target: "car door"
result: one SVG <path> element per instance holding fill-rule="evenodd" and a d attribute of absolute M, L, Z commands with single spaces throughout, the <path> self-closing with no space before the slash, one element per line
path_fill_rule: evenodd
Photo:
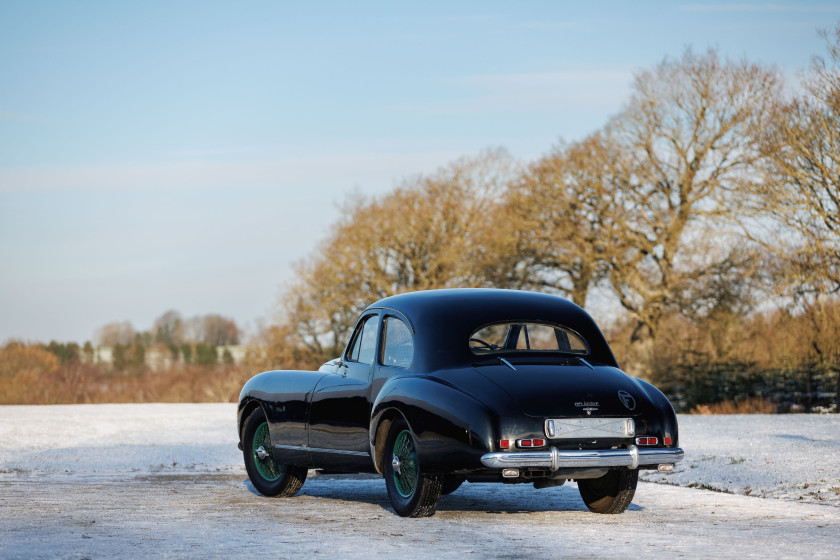
<path fill-rule="evenodd" d="M 309 431 L 309 445 L 315 467 L 356 472 L 374 470 L 370 455 L 368 434 L 371 408 L 371 378 L 379 343 L 380 313 L 374 310 L 361 317 L 335 373 L 329 374 L 319 381 L 312 398 Z"/>

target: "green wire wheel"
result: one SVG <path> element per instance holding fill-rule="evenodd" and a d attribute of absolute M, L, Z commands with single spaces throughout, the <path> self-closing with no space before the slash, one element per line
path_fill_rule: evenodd
<path fill-rule="evenodd" d="M 271 450 L 271 444 L 268 425 L 267 422 L 262 422 L 257 428 L 254 433 L 252 448 L 254 463 L 260 476 L 268 482 L 273 482 L 279 480 L 285 473 L 285 466 L 275 464 Z"/>
<path fill-rule="evenodd" d="M 305 465 L 286 464 L 282 459 L 282 452 L 279 457 L 275 457 L 276 452 L 272 446 L 270 428 L 265 414 L 261 408 L 255 408 L 246 418 L 241 429 L 241 445 L 245 465 L 248 476 L 255 489 L 264 496 L 274 496 L 287 497 L 292 496 L 299 491 L 306 478 L 308 469 Z"/>
<path fill-rule="evenodd" d="M 396 513 L 404 517 L 425 517 L 433 515 L 441 493 L 441 476 L 437 474 L 424 474 L 421 462 L 422 454 L 418 455 L 417 443 L 406 421 L 400 418 L 393 421 L 388 432 L 383 451 L 383 471 L 389 499 Z"/>
<path fill-rule="evenodd" d="M 404 430 L 397 435 L 394 445 L 392 465 L 393 465 L 393 474 L 395 487 L 400 495 L 405 498 L 409 498 L 416 492 L 419 472 L 417 458 L 411 433 L 407 430 Z"/>

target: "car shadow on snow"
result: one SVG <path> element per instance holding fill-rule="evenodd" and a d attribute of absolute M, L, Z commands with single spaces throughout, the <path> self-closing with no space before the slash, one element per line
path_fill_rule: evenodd
<path fill-rule="evenodd" d="M 501 486 L 497 484 L 465 483 L 456 492 L 441 497 L 437 507 L 437 512 L 476 512 L 492 514 L 514 514 L 544 512 L 588 512 L 575 486 L 567 486 L 538 490 L 527 484 Z M 376 505 L 393 513 L 382 478 L 375 475 L 348 475 L 326 476 L 321 475 L 309 478 L 295 498 L 286 498 L 292 500 L 301 497 Z M 242 482 L 251 493 L 261 497 L 248 479 Z M 640 511 L 644 508 L 633 503 L 628 508 L 628 512 Z"/>

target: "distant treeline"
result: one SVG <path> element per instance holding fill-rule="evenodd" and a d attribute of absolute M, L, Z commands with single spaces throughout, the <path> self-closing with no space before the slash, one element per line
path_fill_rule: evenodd
<path fill-rule="evenodd" d="M 97 330 L 95 346 L 90 340 L 84 343 L 52 341 L 46 344 L 11 341 L 0 347 L 0 404 L 47 404 L 125 402 L 209 402 L 234 400 L 244 382 L 254 373 L 253 368 L 243 363 L 248 357 L 240 355 L 240 363 L 236 364 L 230 348 L 240 342 L 240 331 L 233 320 L 214 314 L 185 319 L 176 311 L 168 311 L 155 320 L 152 330 L 137 332 L 129 322 L 111 323 Z"/>
<path fill-rule="evenodd" d="M 785 309 L 701 325 L 680 315 L 669 316 L 664 323 L 670 335 L 653 341 L 651 380 L 667 394 L 679 412 L 836 412 L 840 390 L 840 302 L 818 308 L 812 307 L 794 314 Z M 96 350 L 89 342 L 81 347 L 75 343 L 26 344 L 12 341 L 0 348 L 0 404 L 48 404 L 126 402 L 234 402 L 244 382 L 258 371 L 280 368 L 316 368 L 326 359 L 303 347 L 252 346 L 238 364 L 212 346 L 199 343 L 193 358 L 172 360 L 164 367 L 155 368 L 145 363 L 142 342 L 124 346 L 125 354 L 121 359 L 115 344 L 111 362 L 95 361 Z M 605 332 L 621 364 L 632 345 L 632 325 L 618 326 Z M 275 326 L 263 334 L 269 337 L 278 337 Z M 178 356 L 193 353 L 180 348 Z"/>
<path fill-rule="evenodd" d="M 251 368 L 240 364 L 205 366 L 179 364 L 178 366 L 155 370 L 147 366 L 134 366 L 118 369 L 111 364 L 91 363 L 72 357 L 62 363 L 58 356 L 43 345 L 12 342 L 0 348 L 0 404 L 64 404 L 158 402 L 235 402 L 243 383 L 255 373 Z"/>
<path fill-rule="evenodd" d="M 683 367 L 679 373 L 682 380 L 667 383 L 664 388 L 675 407 L 682 411 L 702 411 L 704 406 L 722 402 L 733 403 L 761 403 L 760 412 L 837 412 L 838 381 L 840 373 L 840 362 L 832 365 L 816 365 L 789 370 L 756 368 L 755 364 L 735 363 L 717 363 L 705 365 L 691 365 Z"/>
<path fill-rule="evenodd" d="M 650 351 L 653 358 L 649 378 L 667 394 L 678 411 L 777 412 L 840 412 L 840 302 L 834 300 L 825 304 L 808 306 L 800 310 L 780 309 L 766 313 L 758 313 L 743 317 L 732 315 L 698 323 L 680 315 L 672 315 L 663 322 L 668 336 L 659 338 L 651 343 Z M 606 332 L 621 364 L 632 351 L 632 326 Z M 714 408 L 717 403 L 725 403 L 724 407 Z"/>

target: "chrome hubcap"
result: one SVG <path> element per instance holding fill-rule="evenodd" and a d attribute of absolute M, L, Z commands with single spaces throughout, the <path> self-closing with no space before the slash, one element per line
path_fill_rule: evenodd
<path fill-rule="evenodd" d="M 269 455 L 269 454 L 265 449 L 263 446 L 259 446 L 255 451 L 258 458 L 262 460 L 266 459 Z"/>
<path fill-rule="evenodd" d="M 399 475 L 403 474 L 401 472 L 401 464 L 400 460 L 398 456 L 394 455 L 392 461 L 392 467 L 395 474 Z"/>

